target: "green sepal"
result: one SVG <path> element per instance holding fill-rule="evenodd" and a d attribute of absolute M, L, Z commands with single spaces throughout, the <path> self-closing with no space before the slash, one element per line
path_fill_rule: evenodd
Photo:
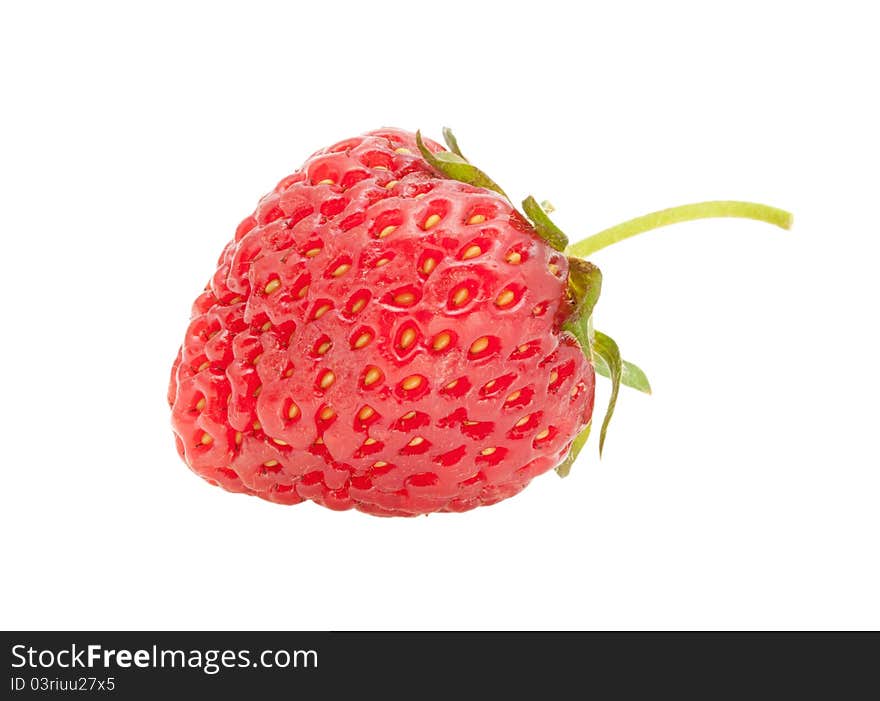
<path fill-rule="evenodd" d="M 532 222 L 539 236 L 549 245 L 556 250 L 561 252 L 565 251 L 568 244 L 568 239 L 564 232 L 555 225 L 541 206 L 531 194 L 522 203 L 523 211 Z"/>
<path fill-rule="evenodd" d="M 621 384 L 647 394 L 651 394 L 652 390 L 648 379 L 643 370 L 636 365 L 625 360 L 622 360 L 621 367 Z M 610 369 L 601 357 L 597 356 L 593 358 L 596 373 L 607 378 L 611 377 Z"/>
<path fill-rule="evenodd" d="M 568 294 L 574 305 L 574 309 L 572 313 L 563 324 L 563 329 L 573 335 L 578 341 L 583 351 L 587 357 L 591 357 L 591 343 L 589 323 L 594 307 L 600 296 L 602 280 L 601 271 L 593 264 L 579 258 L 569 258 Z"/>
<path fill-rule="evenodd" d="M 588 439 L 591 431 L 591 422 L 588 422 L 585 428 L 577 435 L 573 441 L 569 452 L 565 459 L 554 469 L 560 477 L 563 478 L 568 476 L 572 466 Z"/>
<path fill-rule="evenodd" d="M 608 427 L 615 408 L 620 385 L 622 370 L 622 362 L 618 346 L 614 340 L 601 332 L 593 330 L 592 349 L 594 357 L 598 357 L 603 360 L 609 371 L 612 387 L 608 405 L 600 432 L 599 445 L 599 452 L 601 457 Z"/>
<path fill-rule="evenodd" d="M 451 151 L 441 151 L 433 154 L 425 145 L 419 131 L 416 131 L 416 142 L 422 156 L 430 165 L 447 178 L 494 191 L 507 198 L 506 193 L 486 174 L 468 162 L 460 155 Z"/>
<path fill-rule="evenodd" d="M 460 149 L 456 138 L 451 129 L 447 127 L 443 127 L 442 130 L 444 141 L 451 152 L 455 154 L 467 162 L 468 159 L 463 154 Z"/>

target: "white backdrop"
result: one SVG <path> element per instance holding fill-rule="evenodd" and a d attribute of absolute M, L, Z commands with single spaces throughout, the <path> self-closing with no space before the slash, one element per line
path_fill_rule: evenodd
<path fill-rule="evenodd" d="M 382 3 L 244 3 L 235 11 L 215 3 L 6 3 L 0 13 L 2 188 L 3 402 L 0 623 L 4 628 L 478 628 L 880 628 L 877 330 L 879 51 L 867 3 L 634 3 L 416 3 L 391 0 Z M 745 221 L 706 221 L 660 230 L 595 255 L 606 277 L 596 322 L 650 373 L 654 396 L 623 390 L 602 462 L 588 445 L 567 481 L 545 474 L 514 500 L 465 514 L 389 520 L 302 506 L 282 507 L 212 489 L 188 471 L 175 453 L 165 397 L 170 366 L 186 327 L 190 304 L 212 272 L 217 255 L 259 196 L 320 146 L 383 125 L 422 129 L 436 137 L 446 124 L 455 128 L 463 149 L 517 197 L 531 192 L 556 204 L 556 221 L 575 238 L 654 209 L 706 199 L 751 199 L 788 208 L 796 215 L 792 233 Z"/>

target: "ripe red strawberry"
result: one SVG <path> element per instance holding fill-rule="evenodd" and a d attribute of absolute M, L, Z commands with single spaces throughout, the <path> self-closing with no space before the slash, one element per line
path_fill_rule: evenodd
<path fill-rule="evenodd" d="M 530 221 L 515 209 L 497 185 L 463 158 L 449 132 L 446 136 L 452 152 L 397 129 L 381 129 L 316 152 L 296 173 L 283 179 L 242 223 L 220 257 L 215 275 L 194 304 L 192 319 L 172 372 L 169 397 L 179 453 L 195 472 L 213 484 L 288 505 L 309 499 L 333 509 L 355 508 L 375 515 L 412 515 L 438 511 L 462 511 L 499 501 L 520 492 L 533 477 L 574 458 L 591 422 L 594 393 L 594 365 L 615 380 L 610 415 L 619 381 L 647 390 L 647 382 L 635 366 L 621 363 L 614 342 L 591 328 L 590 313 L 600 290 L 598 269 L 564 253 L 566 239 L 531 198 L 523 204 Z M 711 203 L 710 209 L 685 216 L 744 215 L 763 219 L 779 211 L 740 203 Z M 594 250 L 612 238 L 639 233 L 637 219 L 630 227 L 584 242 Z"/>

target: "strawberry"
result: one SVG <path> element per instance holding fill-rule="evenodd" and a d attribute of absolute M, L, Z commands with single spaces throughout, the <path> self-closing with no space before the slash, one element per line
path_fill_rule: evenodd
<path fill-rule="evenodd" d="M 788 226 L 788 214 L 762 205 L 725 202 L 687 206 L 634 220 L 567 248 L 567 239 L 531 196 L 519 212 L 496 183 L 464 158 L 451 132 L 444 132 L 449 149 L 402 130 L 381 129 L 316 152 L 297 172 L 281 180 L 240 225 L 222 253 L 212 279 L 194 303 L 190 324 L 172 371 L 168 396 L 178 451 L 190 468 L 212 484 L 286 505 L 311 500 L 333 509 L 356 509 L 380 516 L 464 511 L 514 496 L 536 476 L 555 467 L 564 475 L 588 435 L 593 410 L 595 370 L 612 378 L 612 394 L 600 437 L 600 450 L 621 382 L 648 392 L 648 381 L 638 367 L 621 360 L 615 342 L 592 327 L 592 309 L 598 297 L 602 274 L 582 257 L 611 242 L 672 221 L 708 216 L 746 216 Z"/>

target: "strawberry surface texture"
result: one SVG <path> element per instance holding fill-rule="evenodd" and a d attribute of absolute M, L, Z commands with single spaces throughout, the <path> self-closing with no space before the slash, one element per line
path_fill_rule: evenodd
<path fill-rule="evenodd" d="M 650 384 L 640 368 L 622 359 L 616 342 L 593 327 L 592 312 L 601 290 L 601 272 L 584 258 L 616 242 L 668 224 L 708 217 L 746 217 L 789 229 L 791 214 L 767 205 L 734 201 L 713 201 L 680 206 L 639 217 L 572 244 L 548 216 L 551 208 L 529 196 L 518 211 L 501 187 L 464 157 L 452 132 L 443 130 L 448 150 L 416 133 L 386 127 L 320 150 L 260 200 L 221 253 L 214 276 L 193 304 L 190 324 L 172 370 L 168 397 L 178 452 L 191 470 L 212 484 L 286 505 L 310 500 L 334 510 L 355 509 L 381 517 L 467 511 L 517 495 L 534 477 L 555 468 L 564 477 L 590 433 L 596 372 L 611 379 L 611 393 L 599 436 L 600 453 L 621 384 L 650 393 Z"/>
<path fill-rule="evenodd" d="M 221 254 L 215 275 L 193 305 L 191 322 L 172 372 L 169 396 L 178 451 L 190 468 L 210 483 L 287 505 L 309 500 L 333 509 L 353 508 L 376 515 L 413 515 L 439 511 L 464 511 L 510 497 L 563 460 L 575 436 L 591 421 L 595 372 L 576 339 L 562 330 L 562 321 L 572 310 L 567 294 L 568 259 L 545 243 L 506 198 L 491 190 L 442 177 L 421 156 L 413 133 L 384 128 L 322 149 L 261 199 L 254 213 L 243 221 Z M 432 153 L 443 150 L 437 143 L 425 142 Z"/>

